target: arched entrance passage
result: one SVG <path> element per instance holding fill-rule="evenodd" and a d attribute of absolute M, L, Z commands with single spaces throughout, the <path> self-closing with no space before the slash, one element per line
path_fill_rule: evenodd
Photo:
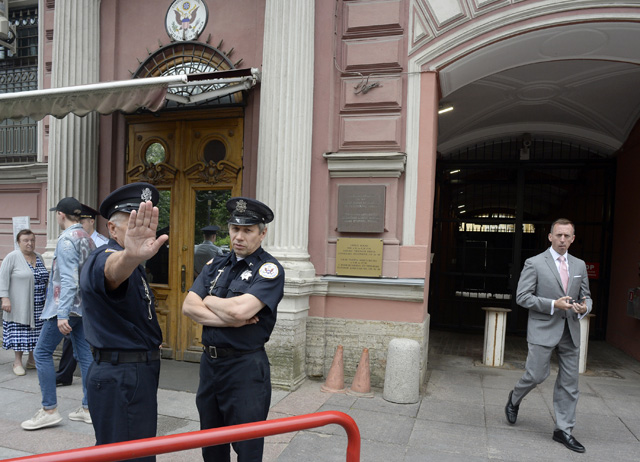
<path fill-rule="evenodd" d="M 640 38 L 640 12 L 621 4 L 594 11 L 586 0 L 567 3 L 550 2 L 520 2 L 482 11 L 480 6 L 467 4 L 470 10 L 454 12 L 440 8 L 438 1 L 419 0 L 423 8 L 412 10 L 407 106 L 407 159 L 405 188 L 403 244 L 410 244 L 427 234 L 434 256 L 433 272 L 441 243 L 436 241 L 432 225 L 439 217 L 434 213 L 432 222 L 420 218 L 423 211 L 415 192 L 424 181 L 434 183 L 434 205 L 441 202 L 439 196 L 446 188 L 437 172 L 442 172 L 448 155 L 470 147 L 487 145 L 499 140 L 520 138 L 529 132 L 534 142 L 545 140 L 576 145 L 601 154 L 600 162 L 607 162 L 627 139 L 638 118 L 639 87 L 635 84 L 640 77 L 640 52 L 629 44 Z M 435 94 L 441 106 L 453 106 L 454 110 L 438 117 L 438 134 L 435 143 L 430 139 L 432 127 L 432 100 Z M 492 162 L 490 157 L 479 156 L 475 168 L 509 167 L 509 162 Z M 500 183 L 500 175 L 495 172 L 485 178 L 489 188 Z M 538 252 L 545 247 L 546 229 L 536 238 Z M 527 176 L 528 170 L 515 166 L 511 174 Z M 510 223 L 505 221 L 513 212 L 494 220 L 493 224 Z M 519 146 L 511 163 L 519 163 Z M 546 166 L 544 173 L 554 172 L 557 166 Z M 584 160 L 587 170 L 596 160 Z M 613 208 L 613 196 L 608 196 L 608 207 Z M 525 259 L 522 254 L 517 260 L 519 266 Z M 505 269 L 504 274 L 513 276 L 513 271 Z M 427 77 L 431 73 L 438 79 Z M 590 256 L 580 255 L 588 261 Z"/>
<path fill-rule="evenodd" d="M 515 291 L 524 260 L 539 253 L 550 245 L 547 238 L 550 223 L 563 216 L 575 222 L 577 238 L 569 251 L 586 261 L 590 272 L 590 287 L 598 314 L 592 323 L 592 335 L 602 340 L 605 334 L 610 267 L 615 160 L 601 157 L 597 152 L 570 143 L 521 137 L 485 143 L 448 154 L 438 161 L 433 243 L 435 251 L 432 267 L 429 300 L 432 327 L 454 329 L 460 331 L 482 331 L 484 327 L 484 307 L 492 306 L 512 309 L 507 327 L 509 333 L 525 334 L 528 312 L 515 304 Z"/>

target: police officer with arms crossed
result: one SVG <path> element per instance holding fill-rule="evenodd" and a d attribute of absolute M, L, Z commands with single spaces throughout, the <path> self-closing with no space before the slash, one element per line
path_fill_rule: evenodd
<path fill-rule="evenodd" d="M 264 347 L 275 325 L 277 307 L 283 296 L 284 284 L 284 270 L 275 258 L 262 249 L 261 244 L 267 233 L 266 224 L 273 220 L 273 213 L 269 207 L 254 199 L 239 197 L 228 200 L 226 206 L 231 214 L 228 226 L 233 251 L 228 255 L 209 260 L 191 288 L 183 304 L 183 313 L 204 326 L 202 335 L 204 348 L 200 366 L 200 383 L 196 398 L 202 429 L 206 429 L 266 420 L 270 404 L 271 388 L 269 363 Z M 260 438 L 232 444 L 240 462 L 262 461 L 264 439 Z M 230 461 L 230 448 L 227 444 L 203 448 L 204 461 Z"/>
<path fill-rule="evenodd" d="M 83 268 L 80 284 L 86 305 L 85 332 L 86 338 L 93 348 L 94 361 L 89 369 L 87 391 L 92 413 L 97 445 L 157 436 L 157 394 L 160 366 L 160 346 L 162 342 L 162 334 L 156 317 L 154 299 L 141 263 L 153 256 L 168 238 L 167 234 L 156 237 L 159 210 L 156 205 L 160 195 L 155 187 L 147 183 L 133 183 L 115 190 L 100 205 L 100 214 L 107 219 L 111 238 L 107 245 L 93 252 Z M 155 461 L 155 456 L 135 460 Z"/>

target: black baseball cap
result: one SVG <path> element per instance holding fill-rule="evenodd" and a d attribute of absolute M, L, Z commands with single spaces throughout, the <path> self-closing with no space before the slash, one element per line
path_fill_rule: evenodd
<path fill-rule="evenodd" d="M 58 211 L 66 214 L 67 215 L 72 215 L 80 217 L 82 209 L 82 204 L 78 200 L 73 197 L 65 197 L 59 201 L 56 207 L 50 208 L 50 211 Z"/>

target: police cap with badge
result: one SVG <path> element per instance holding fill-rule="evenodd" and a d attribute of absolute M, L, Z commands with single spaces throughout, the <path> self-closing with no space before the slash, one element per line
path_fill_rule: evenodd
<path fill-rule="evenodd" d="M 125 185 L 115 190 L 105 198 L 100 206 L 100 215 L 107 219 L 117 212 L 131 213 L 133 210 L 137 211 L 141 202 L 151 201 L 154 206 L 158 205 L 159 197 L 159 192 L 153 185 L 143 182 L 138 182 Z"/>
<path fill-rule="evenodd" d="M 202 228 L 201 227 L 201 231 L 204 235 L 208 235 L 207 236 L 216 234 L 220 230 L 219 226 L 213 225 L 209 225 Z"/>
<path fill-rule="evenodd" d="M 81 204 L 82 208 L 80 216 L 81 219 L 87 219 L 85 218 L 95 219 L 98 214 L 98 211 L 90 207 L 85 204 Z"/>
<path fill-rule="evenodd" d="M 233 224 L 243 226 L 248 226 L 261 223 L 266 224 L 274 220 L 274 215 L 272 211 L 266 204 L 254 199 L 243 197 L 235 197 L 227 201 L 226 205 L 227 209 L 231 214 L 227 224 Z"/>

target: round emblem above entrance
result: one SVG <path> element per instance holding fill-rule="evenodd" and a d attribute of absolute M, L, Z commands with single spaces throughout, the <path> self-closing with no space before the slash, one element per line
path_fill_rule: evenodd
<path fill-rule="evenodd" d="M 166 30 L 170 38 L 175 41 L 188 41 L 197 39 L 202 32 L 208 20 L 208 9 L 206 3 L 202 0 L 175 0 L 170 6 L 167 12 L 165 22 L 166 26 Z"/>

